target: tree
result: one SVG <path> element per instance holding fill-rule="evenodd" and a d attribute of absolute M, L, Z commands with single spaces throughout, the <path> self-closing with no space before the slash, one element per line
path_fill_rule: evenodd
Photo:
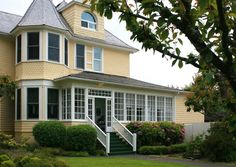
<path fill-rule="evenodd" d="M 9 76 L 3 75 L 2 77 L 0 74 L 0 99 L 4 96 L 9 97 L 13 99 L 14 98 L 15 90 L 17 87 L 17 85 L 15 81 L 11 80 Z"/>
<path fill-rule="evenodd" d="M 162 53 L 162 57 L 167 57 L 173 60 L 173 66 L 178 62 L 180 69 L 184 64 L 190 64 L 199 69 L 200 70 L 207 70 L 209 69 L 214 72 L 219 73 L 227 80 L 235 95 L 236 92 L 236 0 L 85 0 L 85 3 L 90 1 L 92 10 L 95 10 L 109 19 L 111 19 L 114 12 L 120 13 L 120 21 L 125 21 L 127 30 L 129 30 L 132 34 L 131 39 L 139 41 L 146 50 L 149 49 Z M 188 54 L 176 47 L 182 45 L 186 47 L 186 42 L 182 38 L 186 38 L 195 48 L 192 53 Z M 231 110 L 236 113 L 236 104 L 233 100 L 230 106 Z"/>
<path fill-rule="evenodd" d="M 187 106 L 187 110 L 190 111 L 192 110 L 196 112 L 199 112 L 205 115 L 205 121 L 210 122 L 208 121 L 212 122 L 221 121 L 226 119 L 230 116 L 229 114 L 228 103 L 231 99 L 232 97 L 231 92 L 232 92 L 226 80 L 221 78 L 223 77 L 219 74 L 217 75 L 213 75 L 213 73 L 208 71 L 203 71 L 194 78 L 194 82 L 190 85 L 185 88 L 186 92 L 187 91 L 195 92 L 188 95 L 185 104 Z"/>

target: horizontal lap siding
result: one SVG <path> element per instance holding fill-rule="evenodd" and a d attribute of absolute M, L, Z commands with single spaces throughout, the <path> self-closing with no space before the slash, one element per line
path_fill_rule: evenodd
<path fill-rule="evenodd" d="M 187 109 L 185 105 L 186 97 L 185 95 L 179 95 L 177 96 L 176 97 L 176 122 L 179 123 L 195 123 L 204 122 L 204 117 L 201 113 L 190 111 L 191 112 L 187 112 Z"/>
<path fill-rule="evenodd" d="M 7 75 L 14 79 L 14 75 L 15 70 L 14 66 L 15 62 L 15 40 L 12 38 L 8 36 L 6 36 L 0 35 L 0 60 L 1 58 L 0 65 L 0 75 Z M 14 102 L 4 97 L 5 98 L 0 98 L 0 131 L 2 131 L 10 133 L 14 131 Z"/>

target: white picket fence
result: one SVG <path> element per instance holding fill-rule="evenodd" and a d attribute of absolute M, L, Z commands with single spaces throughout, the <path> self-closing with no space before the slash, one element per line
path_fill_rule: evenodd
<path fill-rule="evenodd" d="M 208 131 L 210 127 L 211 123 L 207 122 L 209 123 L 198 123 L 186 124 L 184 125 L 185 131 L 185 141 L 187 142 L 192 140 L 197 136 L 203 134 L 205 135 L 208 134 Z"/>

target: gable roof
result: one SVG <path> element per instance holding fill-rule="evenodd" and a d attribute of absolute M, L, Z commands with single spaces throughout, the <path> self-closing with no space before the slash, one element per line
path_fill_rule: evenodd
<path fill-rule="evenodd" d="M 51 0 L 34 0 L 23 17 L 22 18 L 18 25 L 19 26 L 30 26 L 35 25 L 33 26 L 40 25 L 46 25 L 52 27 L 53 27 L 64 30 L 68 30 L 68 29 L 61 20 L 60 16 Z"/>
<path fill-rule="evenodd" d="M 67 79 L 71 79 L 87 81 L 98 82 L 110 84 L 123 86 L 130 87 L 142 88 L 147 89 L 164 91 L 175 92 L 179 92 L 182 90 L 167 87 L 150 83 L 127 77 L 115 75 L 100 73 L 84 71 L 82 72 L 77 74 L 73 74 L 59 78 L 55 79 L 55 81 L 59 81 Z"/>
<path fill-rule="evenodd" d="M 11 31 L 21 19 L 22 17 L 18 15 L 12 14 L 5 12 L 0 11 L 0 33 L 4 33 L 9 34 Z"/>

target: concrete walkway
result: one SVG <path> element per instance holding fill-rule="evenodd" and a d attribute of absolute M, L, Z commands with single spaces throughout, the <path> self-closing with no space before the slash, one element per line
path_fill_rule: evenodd
<path fill-rule="evenodd" d="M 166 162 L 180 164 L 189 165 L 199 167 L 236 167 L 236 163 L 215 163 L 207 161 L 199 160 L 194 160 L 184 159 L 180 157 L 172 157 L 164 156 L 146 155 L 127 155 L 126 157 L 137 159 L 148 160 L 156 161 L 161 162 Z"/>

